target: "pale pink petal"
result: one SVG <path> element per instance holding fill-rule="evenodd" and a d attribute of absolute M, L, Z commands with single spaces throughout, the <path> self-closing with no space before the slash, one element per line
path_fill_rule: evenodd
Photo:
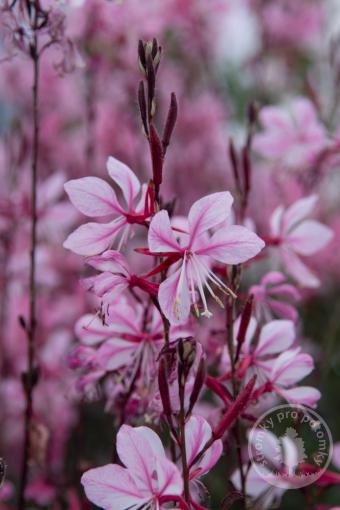
<path fill-rule="evenodd" d="M 73 205 L 81 212 L 86 215 L 91 217 L 104 216 L 115 213 L 121 213 L 122 210 L 117 200 L 116 194 L 109 184 L 102 179 L 95 177 L 83 177 L 83 178 L 71 180 L 65 183 L 64 187 Z"/>
<path fill-rule="evenodd" d="M 128 263 L 126 259 L 119 251 L 113 250 L 108 250 L 100 255 L 87 258 L 86 263 L 99 271 L 105 271 L 113 273 L 123 273 L 126 277 L 129 273 Z"/>
<path fill-rule="evenodd" d="M 141 493 L 127 469 L 117 465 L 109 464 L 104 466 L 90 470 L 84 473 L 81 479 L 87 498 L 96 505 L 105 510 L 117 510 L 136 509 L 141 507 L 150 499 L 150 495 Z"/>
<path fill-rule="evenodd" d="M 137 344 L 123 340 L 117 338 L 113 340 L 109 340 L 102 344 L 98 350 L 96 356 L 96 360 L 100 367 L 108 371 L 113 371 L 125 365 L 130 365 L 136 352 Z"/>
<path fill-rule="evenodd" d="M 314 209 L 318 199 L 317 195 L 310 195 L 310 196 L 300 199 L 295 202 L 285 211 L 282 223 L 282 227 L 283 233 L 288 233 L 296 224 L 300 222 L 308 216 Z"/>
<path fill-rule="evenodd" d="M 264 428 L 260 427 L 251 429 L 248 440 L 251 448 L 254 454 L 254 458 L 256 458 L 258 454 L 257 450 L 259 443 L 261 446 L 261 455 L 266 459 L 271 461 L 275 467 L 280 468 L 280 458 L 278 458 L 278 452 L 280 452 L 280 443 L 277 437 L 274 433 L 267 429 L 263 427 Z"/>
<path fill-rule="evenodd" d="M 296 309 L 291 304 L 283 302 L 270 299 L 267 299 L 267 305 L 271 308 L 275 315 L 283 317 L 294 322 L 296 322 L 298 318 L 298 313 Z"/>
<path fill-rule="evenodd" d="M 269 272 L 262 278 L 261 283 L 263 285 L 276 285 L 285 281 L 286 277 L 280 272 L 276 271 L 273 271 Z"/>
<path fill-rule="evenodd" d="M 140 335 L 140 315 L 137 313 L 136 315 L 136 310 L 127 304 L 121 304 L 118 306 L 111 306 L 107 315 L 107 321 L 109 325 L 112 329 L 118 333 L 124 333 L 133 335 L 138 336 Z"/>
<path fill-rule="evenodd" d="M 272 369 L 271 380 L 274 380 L 276 384 L 283 386 L 289 386 L 295 384 L 308 375 L 309 375 L 314 368 L 313 358 L 309 354 L 303 353 L 298 353 L 299 349 L 295 350 L 283 352 L 275 361 Z"/>
<path fill-rule="evenodd" d="M 334 444 L 333 449 L 332 462 L 337 469 L 340 470 L 340 442 L 338 442 Z"/>
<path fill-rule="evenodd" d="M 186 445 L 186 452 L 188 464 L 192 466 L 190 470 L 190 479 L 199 478 L 211 470 L 221 456 L 223 448 L 222 441 L 220 440 L 215 441 L 209 449 L 204 454 L 197 463 L 192 465 L 192 463 L 199 452 L 203 449 L 206 444 L 212 437 L 212 430 L 209 424 L 204 418 L 197 416 L 192 416 L 185 425 Z"/>
<path fill-rule="evenodd" d="M 107 160 L 107 169 L 110 176 L 121 189 L 124 197 L 129 208 L 131 210 L 133 205 L 133 201 L 139 192 L 141 187 L 139 180 L 129 167 L 123 163 L 111 156 Z"/>
<path fill-rule="evenodd" d="M 75 331 L 76 335 L 80 340 L 83 344 L 90 345 L 95 345 L 104 341 L 110 338 L 114 335 L 114 331 L 108 326 L 103 324 L 102 320 L 96 315 L 89 314 L 85 314 L 78 320 L 75 326 Z"/>
<path fill-rule="evenodd" d="M 295 336 L 295 329 L 293 321 L 283 320 L 275 320 L 266 324 L 262 327 L 256 351 L 256 355 L 264 355 L 277 353 L 285 350 L 292 346 Z"/>
<path fill-rule="evenodd" d="M 179 470 L 176 465 L 165 457 L 159 457 L 159 456 L 155 458 L 155 463 L 154 468 L 157 474 L 157 479 L 154 483 L 154 493 L 160 496 L 181 496 L 183 491 L 183 482 L 181 474 Z"/>
<path fill-rule="evenodd" d="M 50 176 L 41 184 L 39 185 L 38 200 L 38 209 L 43 206 L 49 207 L 59 199 L 63 191 L 65 180 L 65 174 L 62 172 L 55 172 Z"/>
<path fill-rule="evenodd" d="M 105 272 L 92 279 L 92 291 L 99 297 L 105 297 L 106 301 L 111 300 L 112 302 L 117 295 L 121 295 L 124 290 L 128 288 L 129 284 L 126 278 L 120 275 L 113 274 L 108 272 Z"/>
<path fill-rule="evenodd" d="M 315 388 L 307 386 L 299 386 L 290 389 L 276 388 L 277 393 L 279 393 L 284 399 L 293 404 L 299 404 L 306 405 L 310 407 L 316 407 L 316 404 L 321 397 L 320 391 Z"/>
<path fill-rule="evenodd" d="M 292 230 L 286 240 L 294 251 L 302 255 L 311 255 L 324 248 L 333 237 L 333 231 L 328 227 L 314 220 L 306 220 Z"/>
<path fill-rule="evenodd" d="M 211 439 L 212 434 L 212 430 L 210 425 L 203 417 L 197 416 L 191 416 L 187 422 L 185 426 L 186 446 L 186 453 L 188 464 L 191 465 L 193 461 L 197 455 L 203 448 L 207 442 Z"/>
<path fill-rule="evenodd" d="M 260 111 L 259 118 L 264 127 L 271 129 L 273 128 L 277 130 L 291 130 L 291 118 L 288 112 L 282 108 L 277 106 L 267 106 Z"/>
<path fill-rule="evenodd" d="M 228 264 L 238 264 L 246 261 L 257 255 L 263 248 L 265 244 L 256 234 L 241 226 L 232 225 L 225 231 L 218 230 L 207 243 L 202 243 L 201 247 L 196 249 L 195 253 L 198 255 L 207 255 L 221 262 Z"/>
<path fill-rule="evenodd" d="M 148 236 L 148 240 L 149 248 L 151 252 L 179 252 L 181 249 L 176 239 L 173 231 L 171 227 L 169 216 L 167 211 L 163 210 L 155 215 L 152 219 L 150 224 Z"/>
<path fill-rule="evenodd" d="M 188 219 L 190 234 L 190 245 L 192 246 L 196 238 L 200 236 L 205 231 L 218 225 L 227 219 L 230 214 L 233 201 L 233 198 L 229 192 L 220 192 L 211 194 L 195 202 L 192 206 L 189 212 Z"/>
<path fill-rule="evenodd" d="M 161 283 L 158 293 L 159 304 L 164 314 L 172 325 L 183 324 L 188 318 L 190 311 L 190 300 L 189 289 L 186 275 L 182 265 L 178 270 Z"/>
<path fill-rule="evenodd" d="M 282 260 L 286 270 L 289 275 L 296 279 L 299 284 L 305 287 L 314 288 L 319 287 L 320 283 L 319 279 L 312 272 L 301 260 L 295 253 L 288 249 L 281 249 Z"/>
<path fill-rule="evenodd" d="M 278 237 L 281 235 L 282 225 L 282 220 L 284 212 L 284 210 L 283 206 L 278 206 L 273 212 L 271 216 L 270 221 L 271 235 L 274 237 Z"/>
<path fill-rule="evenodd" d="M 128 469 L 135 479 L 138 478 L 138 486 L 153 493 L 154 489 L 153 481 L 154 479 L 153 474 L 155 470 L 155 464 L 156 458 L 160 456 L 160 440 L 157 434 L 151 430 L 146 434 L 143 426 L 135 428 L 124 424 L 120 429 L 117 435 L 117 451 L 120 458 L 123 463 Z"/>
<path fill-rule="evenodd" d="M 314 125 L 318 121 L 315 109 L 311 101 L 305 98 L 300 97 L 294 100 L 292 107 L 294 111 L 294 115 L 295 119 L 298 123 L 299 127 L 303 129 L 307 128 L 307 130 L 310 125 Z"/>
<path fill-rule="evenodd" d="M 101 223 L 88 223 L 81 226 L 68 236 L 68 237 L 63 244 L 64 247 L 80 255 L 89 256 L 98 254 L 106 250 L 113 242 L 117 234 L 126 223 L 125 219 L 123 217 L 120 222 L 115 220 L 113 222 L 100 224 Z"/>
<path fill-rule="evenodd" d="M 300 293 L 297 289 L 297 288 L 290 284 L 280 284 L 266 289 L 269 296 L 285 297 L 298 301 L 301 297 Z"/>

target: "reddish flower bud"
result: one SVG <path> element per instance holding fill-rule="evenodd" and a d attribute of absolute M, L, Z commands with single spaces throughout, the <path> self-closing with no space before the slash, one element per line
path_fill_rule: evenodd
<path fill-rule="evenodd" d="M 169 145 L 170 141 L 175 125 L 177 118 L 178 109 L 176 96 L 173 92 L 171 95 L 171 99 L 165 126 L 162 139 L 163 150 L 164 156 Z"/>
<path fill-rule="evenodd" d="M 150 143 L 151 153 L 153 172 L 153 181 L 156 187 L 157 188 L 162 182 L 163 158 L 163 152 L 162 145 L 156 130 L 153 125 L 150 125 Z"/>
<path fill-rule="evenodd" d="M 244 182 L 244 195 L 247 196 L 250 190 L 251 180 L 251 164 L 250 160 L 249 149 L 248 147 L 244 147 L 242 153 L 243 170 Z"/>
<path fill-rule="evenodd" d="M 238 167 L 238 162 L 236 150 L 232 139 L 230 139 L 229 142 L 229 156 L 233 173 L 235 182 L 238 191 L 239 189 L 240 191 L 240 181 Z"/>
<path fill-rule="evenodd" d="M 140 111 L 141 118 L 143 126 L 146 136 L 148 136 L 148 132 L 147 111 L 144 84 L 142 80 L 139 85 L 138 92 L 138 100 Z"/>
<path fill-rule="evenodd" d="M 168 417 L 171 417 L 172 413 L 171 403 L 170 398 L 168 382 L 168 374 L 166 361 L 163 356 L 159 361 L 158 381 L 160 394 L 162 402 L 164 414 Z"/>
<path fill-rule="evenodd" d="M 202 357 L 199 364 L 194 383 L 192 392 L 190 396 L 189 405 L 188 415 L 190 414 L 193 408 L 197 401 L 206 378 L 206 370 L 205 359 Z"/>
<path fill-rule="evenodd" d="M 246 407 L 252 395 L 253 390 L 256 380 L 256 375 L 254 375 L 241 392 L 236 399 L 231 405 L 227 411 L 219 424 L 213 432 L 213 438 L 217 439 L 221 438 L 227 429 L 231 428 L 235 422 L 239 417 L 242 413 Z"/>
<path fill-rule="evenodd" d="M 244 342 L 246 334 L 249 324 L 251 316 L 252 310 L 253 299 L 253 295 L 250 295 L 246 303 L 243 311 L 241 317 L 240 325 L 237 337 L 237 346 L 236 359 L 237 359 L 241 349 L 242 345 Z"/>

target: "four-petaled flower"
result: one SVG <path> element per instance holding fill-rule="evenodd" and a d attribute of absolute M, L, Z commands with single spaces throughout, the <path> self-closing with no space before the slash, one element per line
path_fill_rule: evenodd
<path fill-rule="evenodd" d="M 281 273 L 277 271 L 271 271 L 263 276 L 259 284 L 251 286 L 248 293 L 254 296 L 254 302 L 255 314 L 260 320 L 269 321 L 275 316 L 294 321 L 295 322 L 298 317 L 297 311 L 293 304 L 299 301 L 301 297 L 297 288 L 293 285 L 287 282 L 287 278 Z"/>
<path fill-rule="evenodd" d="M 299 200 L 286 209 L 282 206 L 277 207 L 271 216 L 271 226 L 272 244 L 278 246 L 280 256 L 287 273 L 297 280 L 300 284 L 306 287 L 317 287 L 320 283 L 318 279 L 302 261 L 299 256 L 308 256 L 314 254 L 326 246 L 333 236 L 333 230 L 317 221 L 304 219 L 312 212 L 316 204 L 317 198 L 316 194 Z"/>
<path fill-rule="evenodd" d="M 296 348 L 285 352 L 282 352 L 274 362 L 269 379 L 272 387 L 272 390 L 289 402 L 295 404 L 303 404 L 311 407 L 315 407 L 317 402 L 321 396 L 320 392 L 315 388 L 308 386 L 297 386 L 298 383 L 311 372 L 314 368 L 313 358 L 308 354 L 300 352 L 300 348 Z"/>
<path fill-rule="evenodd" d="M 287 320 L 274 320 L 267 323 L 260 329 L 255 318 L 251 317 L 243 343 L 240 351 L 237 374 L 240 379 L 247 381 L 256 373 L 257 377 L 257 384 L 263 383 L 269 379 L 274 359 L 282 352 L 290 348 L 294 342 L 295 336 L 294 322 Z M 225 350 L 225 354 L 223 358 L 222 363 L 224 370 L 226 365 L 230 371 L 230 358 L 227 350 Z M 235 323 L 235 338 L 237 337 L 238 332 L 240 325 L 240 318 Z M 237 343 L 235 339 L 235 348 L 237 350 Z"/>
<path fill-rule="evenodd" d="M 222 305 L 220 298 L 216 295 L 211 285 L 215 286 L 221 291 L 227 293 L 231 290 L 210 270 L 210 265 L 213 260 L 227 264 L 238 264 L 244 262 L 257 255 L 264 246 L 264 242 L 254 233 L 242 226 L 232 225 L 226 228 L 217 228 L 230 216 L 233 199 L 229 192 L 222 192 L 209 195 L 195 202 L 190 209 L 188 217 L 188 232 L 185 240 L 181 231 L 181 238 L 183 246 L 177 241 L 167 211 L 163 210 L 157 213 L 153 218 L 150 224 L 148 239 L 150 252 L 164 256 L 177 257 L 180 261 L 175 271 L 160 285 L 158 295 L 159 303 L 164 314 L 172 324 L 184 322 L 188 317 L 192 303 L 198 313 L 197 299 L 195 289 L 197 289 L 203 304 L 204 309 L 202 315 L 208 317 L 212 315 L 208 308 L 204 287 L 217 302 Z M 215 228 L 214 234 L 210 235 L 208 231 Z"/>
<path fill-rule="evenodd" d="M 115 464 L 110 464 L 89 470 L 83 474 L 81 481 L 88 499 L 98 506 L 106 510 L 120 510 L 146 508 L 150 510 L 162 509 L 164 502 L 180 499 L 183 491 L 183 481 L 179 470 L 176 465 L 167 459 L 162 443 L 158 435 L 149 428 L 144 426 L 135 428 L 123 424 L 117 435 L 117 452 L 121 461 L 125 467 Z"/>
<path fill-rule="evenodd" d="M 116 218 L 108 223 L 99 223 L 91 222 L 81 226 L 68 236 L 63 246 L 78 254 L 90 256 L 99 254 L 111 247 L 118 233 L 122 233 L 118 244 L 119 250 L 131 234 L 131 228 L 133 224 L 144 224 L 152 212 L 147 205 L 146 194 L 146 188 L 141 186 L 140 182 L 130 168 L 113 157 L 109 157 L 107 164 L 108 174 L 115 183 L 121 190 L 126 203 L 125 207 L 121 205 L 112 187 L 103 179 L 95 177 L 85 177 L 68 181 L 65 185 L 65 189 L 73 205 L 82 213 L 90 217 L 103 217 L 112 216 Z M 140 199 L 135 204 L 136 198 L 140 193 Z"/>

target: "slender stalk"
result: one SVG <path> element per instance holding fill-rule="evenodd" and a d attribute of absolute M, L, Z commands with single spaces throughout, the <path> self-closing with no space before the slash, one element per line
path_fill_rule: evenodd
<path fill-rule="evenodd" d="M 39 120 L 38 103 L 39 81 L 39 59 L 36 20 L 33 32 L 33 41 L 31 54 L 33 63 L 33 81 L 32 92 L 33 114 L 33 131 L 32 154 L 31 177 L 31 228 L 29 282 L 29 320 L 26 328 L 28 343 L 27 370 L 25 375 L 24 386 L 26 400 L 24 430 L 24 440 L 23 457 L 21 471 L 18 504 L 18 510 L 23 510 L 25 507 L 25 492 L 27 484 L 30 451 L 31 447 L 30 433 L 33 414 L 33 392 L 35 383 L 34 378 L 34 359 L 35 355 L 36 317 L 36 253 L 37 231 L 37 177 L 38 163 L 39 141 Z"/>
<path fill-rule="evenodd" d="M 234 300 L 230 297 L 228 297 L 226 307 L 226 320 L 227 338 L 227 342 L 231 366 L 231 379 L 234 399 L 236 398 L 238 391 L 238 386 L 236 378 L 235 367 L 234 338 Z M 246 497 L 246 480 L 243 468 L 241 445 L 240 430 L 239 421 L 237 420 L 233 428 L 233 435 L 235 440 L 238 465 L 240 473 L 241 485 L 241 489 L 243 497 L 244 506 L 244 510 L 247 508 Z"/>
<path fill-rule="evenodd" d="M 181 458 L 182 466 L 182 470 L 184 486 L 184 498 L 187 503 L 190 504 L 189 477 L 189 469 L 187 461 L 186 452 L 185 422 L 185 411 L 184 400 L 185 384 L 181 384 L 179 388 L 180 406 L 179 421 L 180 443 Z"/>

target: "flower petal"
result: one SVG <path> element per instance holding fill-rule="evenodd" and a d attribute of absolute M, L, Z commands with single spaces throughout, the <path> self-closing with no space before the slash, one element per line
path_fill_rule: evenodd
<path fill-rule="evenodd" d="M 148 240 L 149 248 L 151 252 L 179 252 L 181 249 L 174 235 L 173 231 L 171 227 L 169 216 L 167 211 L 163 210 L 157 213 L 152 219 L 150 224 L 148 236 Z"/>
<path fill-rule="evenodd" d="M 138 179 L 132 170 L 126 165 L 110 155 L 107 162 L 107 169 L 110 176 L 121 189 L 123 194 L 130 211 L 133 207 L 133 202 L 135 198 L 139 192 L 141 187 L 140 183 Z"/>
<path fill-rule="evenodd" d="M 320 281 L 292 250 L 287 249 L 283 248 L 280 251 L 282 257 L 282 261 L 285 268 L 288 274 L 294 278 L 301 285 L 305 287 L 311 288 L 315 288 L 320 285 Z"/>
<path fill-rule="evenodd" d="M 124 424 L 120 429 L 117 435 L 117 451 L 120 458 L 134 478 L 138 478 L 138 486 L 148 491 L 152 494 L 154 493 L 154 484 L 155 477 L 153 476 L 155 469 L 155 461 L 157 457 L 161 458 L 165 455 L 163 447 L 157 434 L 150 429 L 146 431 L 147 427 L 138 427 L 134 428 Z"/>
<path fill-rule="evenodd" d="M 87 258 L 86 263 L 99 271 L 105 272 L 118 273 L 123 273 L 126 277 L 129 273 L 128 263 L 125 257 L 119 251 L 113 250 L 108 250 L 100 255 Z"/>
<path fill-rule="evenodd" d="M 156 457 L 155 463 L 155 467 L 157 475 L 157 489 L 154 483 L 156 494 L 160 496 L 181 496 L 183 489 L 183 482 L 181 474 L 176 465 L 165 457 Z"/>
<path fill-rule="evenodd" d="M 83 177 L 83 178 L 71 180 L 65 183 L 64 188 L 72 203 L 79 211 L 88 216 L 92 217 L 105 216 L 114 213 L 121 213 L 122 211 L 114 191 L 108 183 L 102 179 L 95 177 Z"/>
<path fill-rule="evenodd" d="M 196 249 L 195 252 L 198 255 L 207 255 L 214 258 L 219 261 L 228 264 L 238 264 L 246 261 L 254 257 L 262 250 L 265 245 L 265 243 L 254 233 L 242 226 L 232 225 L 226 231 L 218 230 L 207 243 L 201 243 L 201 247 Z"/>
<path fill-rule="evenodd" d="M 290 386 L 298 382 L 309 374 L 314 368 L 313 358 L 309 354 L 303 353 L 298 353 L 299 349 L 283 352 L 275 361 L 272 369 L 271 378 L 275 383 L 284 386 Z"/>
<path fill-rule="evenodd" d="M 116 338 L 118 339 L 109 340 L 102 344 L 98 350 L 96 355 L 96 359 L 102 369 L 113 371 L 125 365 L 130 365 L 133 359 L 133 356 L 136 352 L 136 345 L 135 343 L 120 339 Z"/>
<path fill-rule="evenodd" d="M 318 199 L 317 195 L 314 194 L 307 197 L 298 200 L 291 205 L 284 213 L 282 224 L 282 229 L 284 233 L 288 233 L 296 224 L 300 222 L 312 212 L 316 204 Z"/>
<path fill-rule="evenodd" d="M 292 230 L 286 240 L 294 251 L 302 255 L 311 255 L 324 248 L 333 237 L 333 231 L 328 227 L 314 220 L 306 220 Z"/>
<path fill-rule="evenodd" d="M 295 338 L 295 333 L 294 322 L 287 320 L 274 320 L 264 325 L 261 331 L 258 344 L 256 350 L 256 355 L 264 355 L 278 353 L 290 348 Z"/>
<path fill-rule="evenodd" d="M 190 234 L 190 244 L 192 245 L 195 239 L 207 230 L 216 226 L 226 220 L 230 214 L 233 201 L 232 195 L 228 192 L 219 192 L 217 193 L 211 194 L 195 202 L 192 206 L 189 212 L 188 219 Z"/>
<path fill-rule="evenodd" d="M 69 235 L 63 244 L 64 247 L 78 254 L 87 256 L 96 255 L 106 250 L 113 242 L 117 233 L 126 223 L 124 218 L 121 218 L 121 221 L 115 221 L 108 223 L 88 223 L 81 226 Z"/>
<path fill-rule="evenodd" d="M 320 391 L 315 388 L 308 386 L 298 386 L 290 389 L 276 388 L 277 393 L 278 393 L 289 402 L 293 404 L 299 404 L 306 405 L 310 407 L 316 407 L 316 404 L 321 397 Z"/>
<path fill-rule="evenodd" d="M 104 324 L 100 318 L 96 315 L 89 314 L 85 314 L 78 320 L 75 326 L 75 331 L 76 335 L 84 345 L 95 345 L 100 343 L 114 336 L 114 331 L 108 326 Z"/>
<path fill-rule="evenodd" d="M 91 289 L 97 296 L 105 299 L 106 303 L 111 302 L 118 296 L 122 294 L 124 290 L 128 288 L 129 284 L 126 278 L 118 274 L 114 274 L 107 272 L 105 272 L 92 279 L 92 287 Z"/>
<path fill-rule="evenodd" d="M 158 293 L 159 304 L 164 314 L 172 325 L 183 324 L 188 318 L 190 311 L 190 298 L 187 278 L 182 265 L 178 270 L 161 283 Z"/>
<path fill-rule="evenodd" d="M 210 440 L 212 436 L 212 430 L 208 422 L 203 418 L 199 416 L 192 416 L 185 425 L 186 445 L 186 452 L 188 464 L 192 466 L 190 470 L 190 479 L 198 478 L 209 472 L 216 463 L 221 455 L 223 448 L 222 441 L 220 440 L 215 441 L 209 449 L 204 454 L 198 462 L 193 465 L 192 464 L 196 456 L 204 447 L 208 440 Z"/>
<path fill-rule="evenodd" d="M 148 497 L 139 491 L 133 479 L 128 472 L 128 470 L 118 465 L 109 464 L 104 466 L 90 470 L 84 473 L 81 479 L 87 498 L 96 505 L 106 510 L 120 510 L 140 508 L 148 501 Z"/>
<path fill-rule="evenodd" d="M 283 206 L 278 206 L 273 212 L 270 219 L 270 226 L 271 234 L 275 239 L 275 237 L 279 237 L 281 235 L 282 227 L 282 221 L 284 213 L 284 209 Z"/>

